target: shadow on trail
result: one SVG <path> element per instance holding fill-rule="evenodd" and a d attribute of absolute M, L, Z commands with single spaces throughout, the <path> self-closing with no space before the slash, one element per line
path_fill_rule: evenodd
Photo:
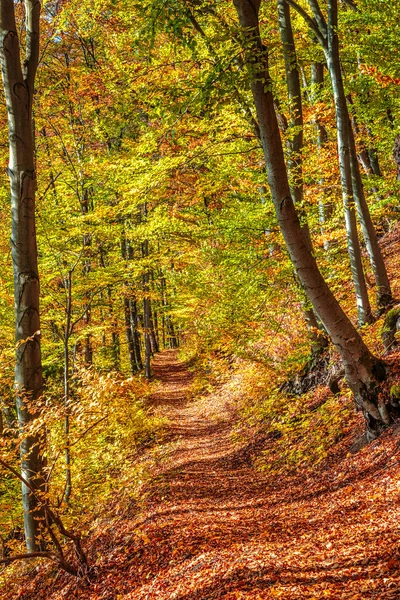
<path fill-rule="evenodd" d="M 315 501 L 343 488 L 353 481 L 370 477 L 381 464 L 348 474 L 340 481 L 334 481 L 334 473 L 325 472 L 311 491 L 305 479 L 255 472 L 252 461 L 268 443 L 275 440 L 266 434 L 239 448 L 232 443 L 231 432 L 233 423 L 229 411 L 213 416 L 213 398 L 200 402 L 188 402 L 188 392 L 192 378 L 183 364 L 174 362 L 173 353 L 166 353 L 159 358 L 154 371 L 161 384 L 151 398 L 151 405 L 163 406 L 170 421 L 166 442 L 171 442 L 166 462 L 162 463 L 148 491 L 142 521 L 135 526 L 145 533 L 144 541 L 139 536 L 131 550 L 129 599 L 192 600 L 210 600 L 220 598 L 271 598 L 269 589 L 276 584 L 299 591 L 287 598 L 310 597 L 330 585 L 345 589 L 382 578 L 382 568 L 387 568 L 387 557 L 379 544 L 385 536 L 384 532 L 365 531 L 363 542 L 369 548 L 367 564 L 361 555 L 337 556 L 334 549 L 327 553 L 326 543 L 333 524 L 344 524 L 343 505 L 326 507 L 322 512 L 315 510 Z M 360 518 L 360 506 L 354 506 L 354 519 Z M 132 572 L 137 584 L 132 586 Z M 293 552 L 293 546 L 301 551 Z"/>
<path fill-rule="evenodd" d="M 249 592 L 255 594 L 263 590 L 267 590 L 277 583 L 284 583 L 290 593 L 294 586 L 311 586 L 331 584 L 336 585 L 348 582 L 367 582 L 371 580 L 381 580 L 381 574 L 378 569 L 374 574 L 361 574 L 360 572 L 340 573 L 341 569 L 354 570 L 361 565 L 356 561 L 351 564 L 337 564 L 333 567 L 317 567 L 310 569 L 286 569 L 278 570 L 263 568 L 254 571 L 248 568 L 239 567 L 221 580 L 218 580 L 195 591 L 191 591 L 182 595 L 175 595 L 174 600 L 212 600 L 224 598 L 226 594 Z M 373 564 L 379 565 L 379 558 Z"/>

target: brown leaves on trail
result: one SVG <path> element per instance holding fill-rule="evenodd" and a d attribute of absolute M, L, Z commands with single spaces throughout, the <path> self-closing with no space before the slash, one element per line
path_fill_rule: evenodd
<path fill-rule="evenodd" d="M 31 574 L 25 581 L 23 595 L 7 595 L 3 598 L 60 600 L 65 599 L 139 600 L 286 599 L 399 599 L 400 573 L 400 528 L 399 511 L 400 489 L 400 441 L 396 433 L 390 431 L 354 455 L 348 452 L 356 432 L 347 433 L 324 464 L 295 474 L 262 474 L 253 469 L 247 447 L 232 444 L 233 413 L 214 394 L 195 400 L 186 400 L 191 379 L 184 366 L 178 363 L 173 352 L 165 352 L 158 357 L 154 370 L 162 382 L 152 397 L 155 408 L 170 418 L 170 435 L 167 439 L 166 458 L 153 465 L 153 481 L 147 487 L 143 505 L 122 508 L 120 498 L 110 505 L 110 514 L 100 519 L 86 542 L 93 568 L 90 586 L 61 574 L 56 579 L 42 567 L 34 580 Z"/>

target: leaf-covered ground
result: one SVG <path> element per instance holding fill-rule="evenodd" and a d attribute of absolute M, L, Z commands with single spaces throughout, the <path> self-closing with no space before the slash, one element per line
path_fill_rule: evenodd
<path fill-rule="evenodd" d="M 231 433 L 236 416 L 228 402 L 213 394 L 196 399 L 190 397 L 191 376 L 174 352 L 168 350 L 156 358 L 155 373 L 161 384 L 152 397 L 153 405 L 170 419 L 169 434 L 153 460 L 153 475 L 145 490 L 143 502 L 115 499 L 109 507 L 109 513 L 98 520 L 85 542 L 93 569 L 90 584 L 37 566 L 30 571 L 23 587 L 3 586 L 4 598 L 44 599 L 163 600 L 182 600 L 298 598 L 363 599 L 400 597 L 400 530 L 399 511 L 400 489 L 400 441 L 395 428 L 353 455 L 349 451 L 355 432 L 342 440 L 329 460 L 301 475 L 266 475 L 254 469 L 252 460 L 256 445 L 235 445 Z"/>

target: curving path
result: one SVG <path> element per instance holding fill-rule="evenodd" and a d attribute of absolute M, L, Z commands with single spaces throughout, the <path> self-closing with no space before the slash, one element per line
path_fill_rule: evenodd
<path fill-rule="evenodd" d="M 120 598 L 126 600 L 188 600 L 284 598 L 288 600 L 299 598 L 399 598 L 399 578 L 385 578 L 392 545 L 400 534 L 398 512 L 371 516 L 371 507 L 362 496 L 355 503 L 345 484 L 331 487 L 326 477 L 311 489 L 311 482 L 293 479 L 291 486 L 277 478 L 271 481 L 253 469 L 249 447 L 239 448 L 231 442 L 232 412 L 212 395 L 192 401 L 189 396 L 191 377 L 185 366 L 177 360 L 176 352 L 169 351 L 158 356 L 154 365 L 155 376 L 160 382 L 160 388 L 152 395 L 152 401 L 171 421 L 167 458 L 160 467 L 150 490 L 140 521 L 136 526 L 136 542 L 132 548 L 125 590 Z M 396 568 L 392 560 L 388 570 Z"/>

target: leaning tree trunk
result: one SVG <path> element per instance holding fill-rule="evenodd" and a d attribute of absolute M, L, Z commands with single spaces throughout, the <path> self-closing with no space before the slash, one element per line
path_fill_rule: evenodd
<path fill-rule="evenodd" d="M 268 181 L 278 221 L 285 240 L 290 257 L 295 267 L 298 276 L 315 310 L 325 327 L 342 359 L 347 381 L 354 395 L 356 402 L 364 412 L 368 428 L 372 433 L 391 420 L 385 407 L 379 406 L 378 401 L 379 380 L 385 377 L 383 364 L 371 354 L 361 337 L 336 300 L 319 271 L 316 261 L 304 237 L 291 195 L 278 124 L 275 111 L 268 66 L 267 52 L 261 41 L 258 17 L 261 0 L 233 0 L 237 10 L 245 43 L 246 62 L 249 68 L 250 85 L 257 113 L 268 176 Z"/>
<path fill-rule="evenodd" d="M 35 169 L 32 111 L 34 83 L 39 57 L 39 28 L 40 2 L 35 0 L 25 0 L 26 54 L 22 68 L 17 27 L 15 17 L 13 0 L 0 0 L 1 58 L 3 83 L 8 114 L 10 160 L 8 172 L 10 180 L 12 221 L 11 247 L 13 264 L 17 351 L 15 373 L 15 382 L 18 419 L 22 435 L 21 450 L 21 475 L 38 494 L 34 493 L 23 483 L 22 490 L 26 544 L 29 552 L 41 550 L 40 531 L 44 521 L 44 509 L 38 497 L 45 487 L 43 475 L 44 460 L 42 453 L 43 440 L 39 432 L 30 433 L 32 423 L 39 415 L 37 400 L 41 397 L 43 388 L 40 341 L 39 302 L 39 281 L 37 259 L 35 212 L 36 173 Z"/>

